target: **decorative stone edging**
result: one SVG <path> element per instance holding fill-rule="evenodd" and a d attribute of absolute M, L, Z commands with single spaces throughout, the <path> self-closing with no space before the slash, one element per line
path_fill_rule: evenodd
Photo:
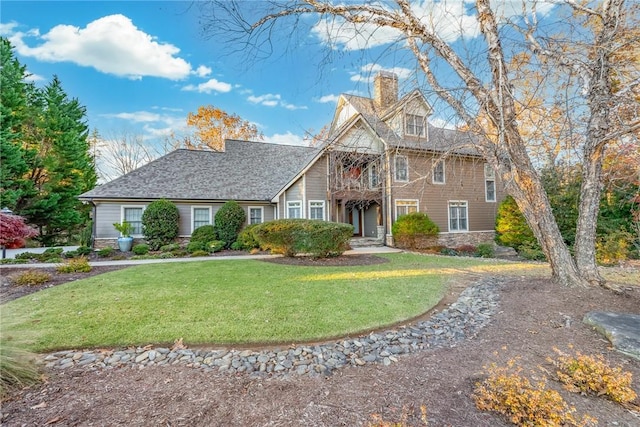
<path fill-rule="evenodd" d="M 257 377 L 293 374 L 304 375 L 329 375 L 334 370 L 347 365 L 361 366 L 372 363 L 381 363 L 386 366 L 398 361 L 398 356 L 422 350 L 454 346 L 462 340 L 475 336 L 480 328 L 488 324 L 498 305 L 498 295 L 496 290 L 503 282 L 494 278 L 484 278 L 462 292 L 457 301 L 444 310 L 434 315 L 428 320 L 386 331 L 322 344 L 293 346 L 289 348 L 257 351 L 220 349 L 216 350 L 178 349 L 141 347 L 117 350 L 73 351 L 58 351 L 44 357 L 45 367 L 55 369 L 81 367 L 95 370 L 128 367 L 142 369 L 147 366 L 184 365 L 209 371 L 216 371 L 234 374 L 248 374 Z"/>

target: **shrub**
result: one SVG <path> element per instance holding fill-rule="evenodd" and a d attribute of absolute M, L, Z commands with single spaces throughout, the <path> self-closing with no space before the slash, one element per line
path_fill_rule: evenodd
<path fill-rule="evenodd" d="M 547 359 L 558 369 L 557 374 L 559 381 L 563 383 L 568 390 L 573 392 L 590 393 L 600 396 L 605 395 L 615 402 L 622 403 L 631 402 L 636 399 L 637 395 L 631 387 L 632 379 L 632 372 L 623 372 L 620 367 L 611 367 L 601 355 L 593 356 L 583 355 L 578 352 L 573 356 L 564 353 L 557 349 L 554 349 L 558 355 L 557 360 Z"/>
<path fill-rule="evenodd" d="M 460 245 L 460 246 L 456 248 L 456 253 L 457 251 L 458 255 L 465 256 L 472 256 L 476 254 L 477 249 L 475 246 L 471 245 Z"/>
<path fill-rule="evenodd" d="M 186 251 L 191 254 L 196 251 L 205 251 L 207 246 L 206 242 L 196 241 L 192 241 L 188 243 L 186 247 Z"/>
<path fill-rule="evenodd" d="M 45 283 L 51 279 L 51 275 L 46 272 L 35 270 L 30 270 L 11 277 L 11 282 L 18 286 L 36 286 Z"/>
<path fill-rule="evenodd" d="M 114 248 L 110 247 L 106 247 L 97 251 L 97 255 L 100 257 L 110 257 L 113 253 L 115 250 Z"/>
<path fill-rule="evenodd" d="M 20 389 L 37 383 L 40 378 L 40 374 L 37 368 L 35 356 L 17 347 L 15 344 L 3 339 L 0 345 L 0 398 L 6 397 L 12 389 Z"/>
<path fill-rule="evenodd" d="M 493 258 L 495 254 L 494 248 L 492 244 L 488 243 L 482 243 L 477 246 L 476 253 L 475 253 L 478 257 L 487 258 Z"/>
<path fill-rule="evenodd" d="M 81 231 L 79 237 L 79 242 L 81 246 L 87 247 L 91 247 L 93 242 L 93 221 L 89 220 Z"/>
<path fill-rule="evenodd" d="M 205 225 L 199 227 L 194 230 L 190 238 L 190 241 L 204 242 L 208 242 L 212 241 L 217 240 L 217 236 L 215 228 L 213 225 Z"/>
<path fill-rule="evenodd" d="M 163 259 L 174 258 L 174 254 L 170 252 L 164 252 L 160 254 L 159 253 L 158 258 Z"/>
<path fill-rule="evenodd" d="M 190 256 L 193 257 L 202 257 L 210 255 L 208 254 L 210 253 L 204 250 L 194 250 L 196 251 L 192 252 Z"/>
<path fill-rule="evenodd" d="M 91 254 L 93 251 L 90 247 L 84 246 L 80 246 L 76 251 L 78 255 L 86 256 Z"/>
<path fill-rule="evenodd" d="M 185 257 L 188 253 L 188 251 L 184 249 L 179 248 L 172 251 L 171 250 L 171 254 L 175 257 Z"/>
<path fill-rule="evenodd" d="M 9 247 L 15 244 L 15 243 L 24 242 L 24 239 L 37 236 L 39 231 L 25 224 L 25 219 L 17 215 L 12 214 L 0 213 L 0 246 L 5 247 Z"/>
<path fill-rule="evenodd" d="M 575 409 L 568 406 L 557 391 L 546 389 L 546 379 L 542 378 L 537 384 L 532 385 L 526 377 L 521 376 L 521 367 L 514 368 L 515 362 L 512 358 L 505 367 L 500 367 L 495 364 L 485 367 L 488 377 L 483 383 L 477 383 L 473 396 L 476 406 L 481 410 L 498 412 L 508 417 L 511 422 L 520 426 L 552 426 L 569 425 L 573 426 L 586 425 L 595 421 L 590 417 L 585 417 L 579 424 L 573 416 Z"/>
<path fill-rule="evenodd" d="M 335 223 L 318 220 L 294 219 L 286 219 L 266 222 L 255 227 L 253 232 L 261 247 L 290 257 L 300 253 L 308 253 L 317 258 L 322 258 L 341 255 L 348 246 L 348 242 L 353 234 L 353 226 L 349 224 Z"/>
<path fill-rule="evenodd" d="M 142 224 L 143 234 L 151 250 L 157 250 L 162 246 L 172 243 L 178 236 L 179 230 L 179 212 L 177 206 L 173 203 L 165 199 L 161 199 L 153 202 L 144 210 L 142 217 Z"/>
<path fill-rule="evenodd" d="M 213 253 L 221 251 L 225 246 L 225 242 L 224 242 L 220 240 L 213 240 L 215 241 L 211 241 L 206 244 L 206 250 L 207 250 L 211 253 Z"/>
<path fill-rule="evenodd" d="M 145 244 L 137 244 L 132 248 L 132 252 L 136 255 L 144 255 L 148 254 L 149 250 L 149 245 Z"/>
<path fill-rule="evenodd" d="M 418 247 L 419 239 L 434 236 L 439 232 L 438 226 L 430 220 L 427 214 L 422 212 L 413 212 L 399 217 L 392 226 L 392 231 L 395 243 L 400 247 L 404 247 L 414 249 Z"/>
<path fill-rule="evenodd" d="M 537 241 L 534 236 L 518 206 L 512 196 L 507 196 L 499 205 L 496 218 L 496 242 L 501 245 L 512 247 L 518 251 L 524 245 L 534 247 L 538 245 Z"/>
<path fill-rule="evenodd" d="M 616 231 L 598 237 L 596 243 L 596 258 L 599 263 L 605 265 L 612 265 L 627 259 L 633 242 L 633 237 L 630 233 L 623 231 Z"/>
<path fill-rule="evenodd" d="M 176 243 L 171 244 L 160 246 L 160 251 L 165 252 L 170 252 L 181 249 L 180 248 L 180 245 Z"/>
<path fill-rule="evenodd" d="M 72 251 L 67 251 L 63 253 L 64 258 L 75 258 L 78 256 L 78 252 L 74 250 Z"/>
<path fill-rule="evenodd" d="M 86 257 L 75 258 L 70 260 L 63 264 L 56 267 L 56 271 L 60 273 L 88 272 L 91 272 L 91 267 Z"/>
<path fill-rule="evenodd" d="M 241 230 L 236 241 L 232 246 L 232 249 L 239 250 L 249 250 L 259 248 L 260 246 L 254 234 L 254 229 L 260 224 L 253 224 L 245 227 Z"/>
<path fill-rule="evenodd" d="M 542 261 L 546 260 L 546 257 L 541 249 L 537 243 L 531 244 L 528 243 L 521 245 L 518 251 L 519 256 L 525 259 L 530 260 Z"/>
<path fill-rule="evenodd" d="M 453 256 L 457 256 L 458 254 L 458 252 L 454 249 L 445 247 L 441 249 L 440 252 L 442 255 Z"/>
<path fill-rule="evenodd" d="M 236 201 L 230 200 L 225 203 L 215 214 L 215 230 L 217 235 L 217 239 L 221 240 L 225 242 L 225 247 L 230 247 L 232 243 L 236 241 L 238 234 L 246 220 L 246 215 L 244 210 Z"/>
<path fill-rule="evenodd" d="M 42 254 L 35 253 L 31 252 L 24 252 L 17 254 L 14 258 L 18 260 L 39 260 Z"/>

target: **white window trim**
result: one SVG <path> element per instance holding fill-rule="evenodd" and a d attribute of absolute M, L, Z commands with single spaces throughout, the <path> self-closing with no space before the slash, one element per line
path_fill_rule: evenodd
<path fill-rule="evenodd" d="M 143 215 L 146 208 L 146 205 L 121 205 L 120 222 L 121 224 L 125 219 L 125 209 L 128 208 L 137 208 L 142 209 L 142 213 Z M 140 234 L 132 234 L 132 237 L 141 237 L 144 235 Z"/>
<path fill-rule="evenodd" d="M 423 137 L 426 136 L 426 128 L 427 124 L 426 117 L 422 115 L 418 114 L 406 113 L 405 116 L 405 131 L 406 135 L 413 136 Z M 409 120 L 409 116 L 413 116 L 422 120 L 422 128 L 421 126 L 422 132 L 420 133 L 410 133 L 409 130 L 408 122 Z M 415 123 L 413 123 L 413 127 L 415 130 Z"/>
<path fill-rule="evenodd" d="M 249 206 L 247 212 L 248 213 L 247 218 L 247 224 L 250 225 L 251 225 L 251 210 L 254 209 L 259 209 L 261 212 L 260 224 L 264 222 L 264 207 L 260 206 Z"/>
<path fill-rule="evenodd" d="M 464 200 L 449 200 L 447 204 L 447 228 L 449 233 L 468 233 L 469 231 L 470 214 L 469 213 L 469 205 L 468 201 Z M 451 212 L 450 208 L 453 203 L 464 204 L 466 208 L 466 230 L 451 230 Z"/>
<path fill-rule="evenodd" d="M 318 203 L 322 204 L 322 216 L 321 220 L 326 220 L 326 201 L 324 200 L 309 200 L 308 203 L 308 211 L 309 219 L 311 219 L 311 208 L 312 203 Z M 318 208 L 318 206 L 315 207 Z"/>
<path fill-rule="evenodd" d="M 213 224 L 212 211 L 212 210 L 211 206 L 193 206 L 192 204 L 191 209 L 191 232 L 192 234 L 195 229 L 195 209 L 204 209 L 208 210 L 209 222 L 208 226 Z"/>
<path fill-rule="evenodd" d="M 408 157 L 404 155 L 394 155 L 394 169 L 393 173 L 395 182 L 408 182 L 409 180 L 409 166 Z M 398 158 L 403 158 L 405 159 L 406 171 L 406 179 L 399 179 L 398 176 L 397 159 L 400 159 Z"/>
<path fill-rule="evenodd" d="M 394 201 L 394 208 L 395 220 L 397 220 L 399 216 L 398 213 L 398 202 L 411 203 L 415 203 L 416 208 L 416 212 L 420 212 L 419 205 L 419 199 L 397 199 L 395 200 Z"/>
<path fill-rule="evenodd" d="M 286 202 L 286 209 L 285 213 L 287 219 L 290 219 L 289 214 L 290 205 L 294 204 L 298 204 L 299 205 L 300 213 L 300 218 L 303 218 L 304 213 L 303 210 L 303 204 L 301 200 L 292 200 Z"/>
<path fill-rule="evenodd" d="M 446 167 L 445 163 L 443 159 L 435 160 L 434 158 L 432 165 L 432 183 L 438 185 L 442 185 L 446 184 Z M 436 181 L 435 178 L 435 173 L 436 165 L 439 165 L 437 164 L 442 164 L 442 181 Z"/>
<path fill-rule="evenodd" d="M 490 203 L 495 203 L 497 198 L 497 192 L 495 175 L 495 171 L 490 167 L 488 163 L 485 163 L 484 166 L 485 188 L 485 202 Z M 493 199 L 488 198 L 487 184 L 489 181 L 493 181 Z"/>

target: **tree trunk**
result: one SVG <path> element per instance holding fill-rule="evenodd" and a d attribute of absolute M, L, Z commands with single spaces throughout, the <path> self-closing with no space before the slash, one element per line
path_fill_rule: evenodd
<path fill-rule="evenodd" d="M 597 221 L 601 194 L 603 149 L 601 145 L 589 153 L 585 152 L 583 167 L 583 178 L 580 197 L 579 216 L 576 231 L 576 238 L 574 246 L 576 263 L 581 276 L 592 284 L 603 284 L 604 280 L 601 276 L 596 264 L 595 246 Z"/>
<path fill-rule="evenodd" d="M 574 287 L 588 287 L 589 283 L 582 277 L 572 256 L 559 230 L 548 199 L 539 179 L 533 170 L 520 167 L 510 171 L 503 176 L 503 181 L 509 183 L 512 179 L 515 183 L 508 185 L 508 191 L 515 200 L 530 226 L 549 262 L 552 272 L 552 279 L 563 286 Z"/>

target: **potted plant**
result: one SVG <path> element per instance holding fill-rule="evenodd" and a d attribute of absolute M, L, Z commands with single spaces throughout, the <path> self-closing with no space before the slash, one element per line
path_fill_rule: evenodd
<path fill-rule="evenodd" d="M 122 235 L 118 239 L 118 247 L 121 252 L 127 252 L 131 250 L 133 243 L 133 238 L 131 235 L 133 232 L 133 225 L 125 220 L 120 223 L 114 223 L 113 226 Z"/>

